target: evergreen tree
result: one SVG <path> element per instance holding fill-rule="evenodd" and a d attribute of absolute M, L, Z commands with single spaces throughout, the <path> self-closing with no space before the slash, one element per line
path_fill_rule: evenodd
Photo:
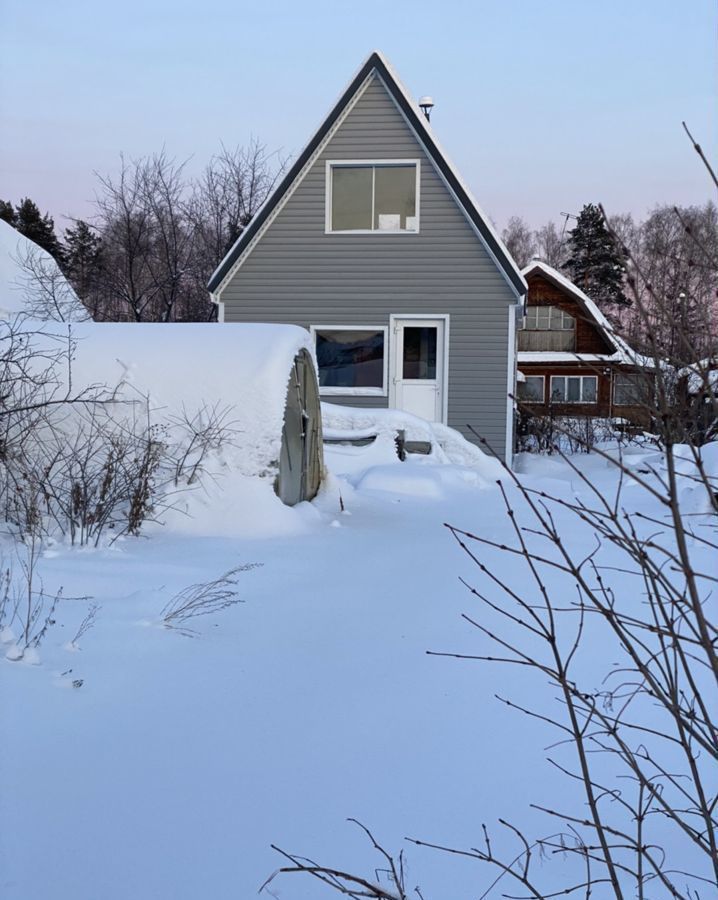
<path fill-rule="evenodd" d="M 76 227 L 66 229 L 63 251 L 64 260 L 63 269 L 81 299 L 90 305 L 99 282 L 102 264 L 102 241 L 84 220 L 76 220 Z"/>
<path fill-rule="evenodd" d="M 8 201 L 4 201 L 0 199 L 0 220 L 4 220 L 14 227 L 16 224 L 16 214 L 12 203 Z"/>
<path fill-rule="evenodd" d="M 580 213 L 575 228 L 569 233 L 568 240 L 569 257 L 563 267 L 568 273 L 573 282 L 601 307 L 629 306 L 631 302 L 623 291 L 624 267 L 624 257 L 622 251 L 606 228 L 601 211 L 593 204 L 586 204 Z"/>
<path fill-rule="evenodd" d="M 16 207 L 16 221 L 13 223 L 17 230 L 53 256 L 58 262 L 62 262 L 62 249 L 54 230 L 54 221 L 49 214 L 42 215 L 36 204 L 28 198 L 24 198 Z"/>

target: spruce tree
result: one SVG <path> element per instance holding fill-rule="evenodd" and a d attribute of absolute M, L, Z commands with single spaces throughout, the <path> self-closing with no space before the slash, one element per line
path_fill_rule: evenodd
<path fill-rule="evenodd" d="M 78 295 L 84 301 L 89 300 L 92 293 L 97 285 L 101 268 L 102 246 L 101 240 L 84 220 L 76 220 L 75 227 L 66 229 L 63 252 L 64 256 L 64 272 L 70 280 Z"/>
<path fill-rule="evenodd" d="M 62 249 L 54 230 L 54 221 L 49 214 L 42 215 L 36 204 L 28 198 L 24 198 L 16 207 L 16 220 L 13 224 L 19 232 L 52 255 L 58 262 L 62 262 Z"/>
<path fill-rule="evenodd" d="M 0 220 L 4 220 L 14 227 L 16 223 L 16 214 L 13 206 L 11 202 L 2 200 L 0 198 Z"/>
<path fill-rule="evenodd" d="M 623 291 L 623 284 L 625 269 L 623 252 L 606 228 L 602 215 L 598 207 L 590 203 L 584 206 L 578 217 L 576 225 L 568 235 L 569 256 L 563 267 L 573 282 L 602 308 L 630 305 L 630 301 Z"/>

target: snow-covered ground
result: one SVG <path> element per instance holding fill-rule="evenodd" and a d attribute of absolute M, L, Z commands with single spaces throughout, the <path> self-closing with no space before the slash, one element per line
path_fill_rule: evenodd
<path fill-rule="evenodd" d="M 2 750 L 0 754 L 0 894 L 7 900 L 249 899 L 280 862 L 270 843 L 353 871 L 373 872 L 377 861 L 363 836 L 344 820 L 351 815 L 369 826 L 388 849 L 399 850 L 406 835 L 463 847 L 479 842 L 481 824 L 502 816 L 520 820 L 530 832 L 535 819 L 527 804 L 571 794 L 565 778 L 545 764 L 545 746 L 556 736 L 541 723 L 507 709 L 493 698 L 496 691 L 526 699 L 554 693 L 522 671 L 428 656 L 427 649 L 474 653 L 478 634 L 459 617 L 479 609 L 458 576 L 475 583 L 479 572 L 453 540 L 444 522 L 507 541 L 511 533 L 492 463 L 456 464 L 418 457 L 399 464 L 389 441 L 364 447 L 335 446 L 326 457 L 333 474 L 316 502 L 283 512 L 297 520 L 294 532 L 252 539 L 180 534 L 168 530 L 95 550 L 47 549 L 39 567 L 47 591 L 63 586 L 67 598 L 90 595 L 101 604 L 94 627 L 79 640 L 80 649 L 67 646 L 88 609 L 88 600 L 65 599 L 39 651 L 41 665 L 3 661 L 0 668 Z M 192 623 L 200 633 L 193 639 L 158 625 L 161 608 L 179 589 L 249 562 L 261 565 L 238 575 L 241 603 Z M 408 886 L 420 885 L 424 898 L 466 900 L 481 895 L 494 876 L 475 862 L 410 848 Z M 525 483 L 569 498 L 588 490 L 564 462 L 539 458 L 519 460 Z M 599 456 L 583 456 L 576 463 L 608 497 L 616 488 L 616 472 Z M 286 877 L 271 883 L 275 897 L 300 900 L 326 896 L 310 879 Z M 560 512 L 567 542 L 579 547 L 591 538 L 574 517 Z M 494 572 L 511 577 L 516 559 L 497 552 L 490 558 Z M 655 511 L 646 492 L 629 485 L 624 502 Z M 644 451 L 633 451 L 632 463 L 657 462 Z M 597 654 L 596 681 L 601 679 L 607 660 Z M 14 562 L 7 547 L 4 566 Z"/>

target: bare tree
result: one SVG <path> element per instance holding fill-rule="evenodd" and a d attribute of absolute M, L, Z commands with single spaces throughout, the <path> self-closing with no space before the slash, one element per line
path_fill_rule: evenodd
<path fill-rule="evenodd" d="M 223 148 L 212 158 L 201 176 L 194 185 L 192 195 L 186 207 L 187 217 L 195 230 L 196 236 L 193 273 L 198 291 L 205 291 L 210 276 L 264 202 L 284 170 L 284 164 L 277 154 L 270 152 L 256 139 L 252 139 L 247 147 Z"/>
<path fill-rule="evenodd" d="M 206 297 L 200 300 L 191 289 L 192 260 L 195 236 L 184 215 L 184 167 L 163 153 L 128 162 L 122 156 L 119 176 L 99 177 L 101 188 L 96 200 L 96 227 L 102 239 L 104 263 L 101 296 L 95 305 L 101 317 L 112 320 L 169 321 L 192 317 L 198 305 L 207 311 L 209 302 Z"/>
<path fill-rule="evenodd" d="M 119 175 L 99 176 L 99 188 L 96 200 L 95 235 L 75 231 L 68 235 L 91 260 L 92 272 L 80 271 L 89 294 L 82 298 L 96 319 L 151 321 L 208 320 L 216 314 L 206 289 L 208 278 L 267 197 L 283 168 L 275 155 L 255 139 L 245 148 L 222 148 L 195 183 L 186 177 L 186 166 L 161 153 L 129 161 L 122 157 Z"/>
<path fill-rule="evenodd" d="M 560 270 L 562 266 L 565 256 L 565 251 L 564 242 L 560 233 L 553 221 L 549 221 L 546 225 L 535 231 L 534 235 L 536 243 L 536 252 L 539 257 L 549 265 Z"/>
<path fill-rule="evenodd" d="M 537 245 L 534 234 L 526 222 L 521 217 L 512 216 L 508 221 L 507 225 L 502 232 L 502 239 L 512 257 L 520 268 L 524 268 L 536 253 Z"/>

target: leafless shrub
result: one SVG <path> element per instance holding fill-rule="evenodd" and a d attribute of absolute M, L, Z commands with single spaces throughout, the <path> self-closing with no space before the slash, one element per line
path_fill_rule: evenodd
<path fill-rule="evenodd" d="M 301 873 L 309 875 L 340 893 L 353 898 L 370 898 L 370 900 L 408 900 L 409 894 L 405 885 L 405 867 L 403 850 L 395 857 L 391 855 L 378 843 L 369 829 L 355 819 L 351 818 L 347 820 L 358 826 L 366 835 L 374 848 L 383 860 L 383 865 L 374 871 L 374 879 L 370 880 L 335 868 L 321 865 L 308 858 L 289 853 L 272 844 L 272 848 L 291 863 L 280 868 L 269 877 L 259 889 L 259 893 L 265 891 L 269 892 L 269 886 L 278 875 L 290 873 Z M 422 900 L 421 892 L 416 888 L 414 893 Z"/>
<path fill-rule="evenodd" d="M 569 453 L 590 453 L 597 445 L 611 441 L 623 444 L 638 440 L 646 440 L 646 432 L 638 428 L 627 428 L 613 419 L 603 417 L 555 415 L 550 411 L 544 415 L 521 411 L 517 429 L 517 451 L 544 454 Z"/>
<path fill-rule="evenodd" d="M 87 613 L 79 625 L 75 634 L 69 643 L 72 648 L 79 649 L 79 642 L 84 635 L 94 626 L 97 614 L 102 607 L 96 602 L 92 602 L 89 607 Z"/>
<path fill-rule="evenodd" d="M 179 629 L 186 634 L 193 634 L 192 630 L 186 627 L 186 622 L 191 619 L 217 612 L 243 601 L 238 596 L 235 587 L 238 583 L 237 574 L 257 568 L 261 564 L 251 563 L 232 568 L 216 579 L 191 585 L 183 589 L 168 602 L 160 613 L 163 624 L 167 627 Z"/>
<path fill-rule="evenodd" d="M 179 416 L 170 417 L 170 422 L 182 436 L 172 461 L 174 485 L 194 485 L 203 474 L 208 454 L 219 452 L 231 442 L 236 433 L 236 422 L 231 417 L 234 411 L 233 407 L 218 404 L 206 405 L 191 413 L 184 408 Z"/>

